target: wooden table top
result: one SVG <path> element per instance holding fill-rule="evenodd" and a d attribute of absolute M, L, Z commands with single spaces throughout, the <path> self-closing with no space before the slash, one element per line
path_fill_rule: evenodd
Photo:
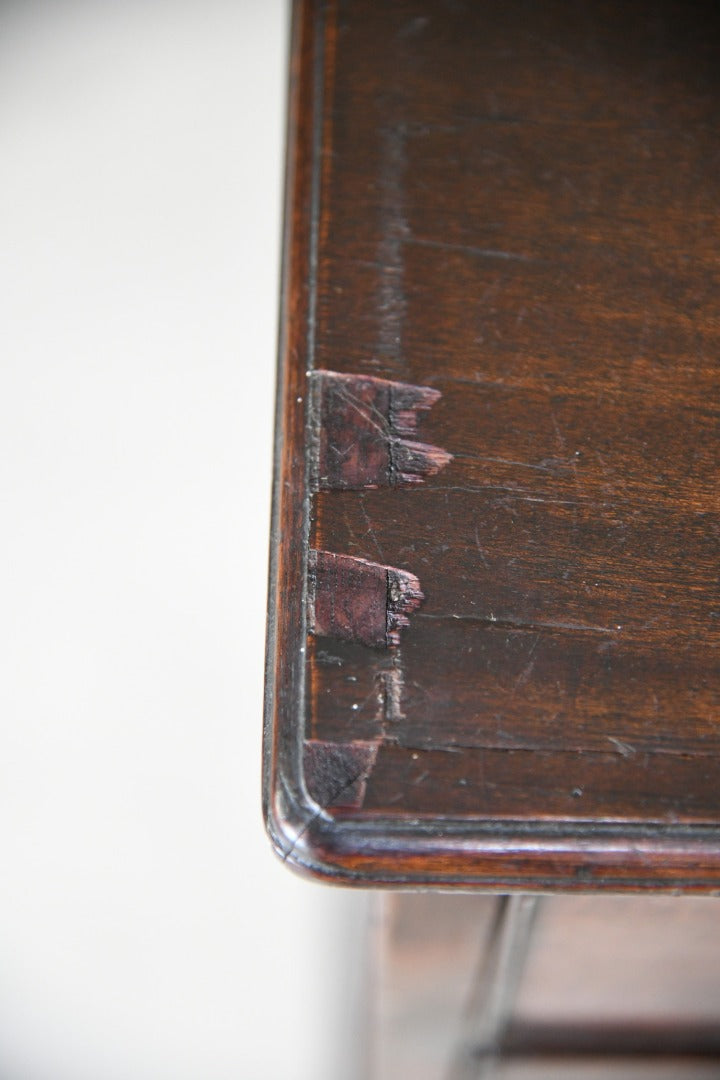
<path fill-rule="evenodd" d="M 265 807 L 269 831 L 282 857 L 301 869 L 347 883 L 499 888 L 710 891 L 720 888 L 720 460 L 720 7 L 704 3 L 485 0 L 298 0 L 294 18 L 267 691 Z"/>

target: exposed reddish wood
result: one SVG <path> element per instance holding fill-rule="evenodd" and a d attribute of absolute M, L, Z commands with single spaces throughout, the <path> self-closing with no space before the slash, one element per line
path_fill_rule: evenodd
<path fill-rule="evenodd" d="M 358 489 L 421 483 L 425 476 L 435 475 L 453 456 L 438 447 L 415 441 L 418 412 L 429 409 L 441 396 L 439 391 L 426 386 L 416 386 L 368 376 L 318 371 L 311 373 L 312 428 L 314 441 L 314 486 L 319 489 Z"/>
<path fill-rule="evenodd" d="M 383 649 L 399 643 L 400 630 L 409 625 L 408 615 L 424 600 L 418 579 L 411 572 L 344 555 L 323 551 L 312 551 L 309 556 L 308 573 L 308 623 L 310 631 L 317 636 L 337 638 Z"/>
<path fill-rule="evenodd" d="M 377 742 L 354 741 L 345 743 L 335 743 L 306 739 L 303 750 L 303 765 L 305 782 L 311 798 L 324 809 L 361 809 L 365 796 L 367 780 L 372 771 L 377 756 L 378 746 Z"/>

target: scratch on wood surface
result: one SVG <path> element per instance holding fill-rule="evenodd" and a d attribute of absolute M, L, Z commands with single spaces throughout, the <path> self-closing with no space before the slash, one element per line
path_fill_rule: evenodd
<path fill-rule="evenodd" d="M 430 387 L 401 383 L 369 376 L 350 375 L 321 370 L 310 374 L 311 442 L 311 480 L 314 490 L 363 489 L 420 483 L 428 476 L 435 474 L 453 459 L 443 448 L 415 441 L 419 413 L 430 409 L 441 396 L 440 392 Z"/>
<path fill-rule="evenodd" d="M 526 263 L 537 263 L 543 261 L 522 253 L 486 248 L 478 246 L 461 244 L 442 241 L 416 236 L 406 238 L 405 243 L 452 252 L 456 252 L 482 258 L 514 261 Z"/>
<path fill-rule="evenodd" d="M 338 638 L 380 648 L 386 648 L 399 645 L 401 630 L 409 625 L 408 615 L 418 608 L 424 598 L 418 578 L 408 571 L 345 555 L 313 550 L 308 555 L 308 627 L 315 636 Z"/>
<path fill-rule="evenodd" d="M 402 663 L 402 659 L 399 648 L 394 648 L 391 660 L 391 665 L 380 672 L 378 677 L 380 684 L 380 705 L 381 713 L 380 720 L 384 737 L 393 739 L 393 726 L 406 718 L 403 710 L 402 701 L 405 682 Z"/>
<path fill-rule="evenodd" d="M 611 736 L 607 736 L 608 740 L 614 745 L 619 753 L 624 757 L 632 757 L 637 753 L 636 748 L 630 744 L 615 737 Z"/>
<path fill-rule="evenodd" d="M 331 808 L 360 809 L 364 801 L 367 783 L 375 764 L 380 744 L 378 740 L 367 741 L 357 740 L 345 743 L 336 743 L 320 740 L 305 740 L 303 747 L 303 766 L 305 783 L 310 797 L 323 809 Z"/>
<path fill-rule="evenodd" d="M 452 620 L 475 623 L 502 630 L 525 631 L 540 633 L 544 631 L 551 631 L 586 633 L 594 633 L 610 635 L 619 634 L 622 630 L 622 626 L 607 627 L 570 621 L 565 622 L 553 620 L 529 620 L 515 619 L 506 615 L 496 616 L 491 613 L 487 615 L 449 612 L 451 613 L 423 613 L 417 616 L 424 619 L 443 621 Z"/>
<path fill-rule="evenodd" d="M 378 321 L 378 354 L 386 364 L 395 362 L 402 353 L 402 343 L 407 306 L 404 282 L 405 271 L 403 243 L 411 234 L 405 210 L 405 178 L 407 167 L 407 131 L 405 123 L 390 122 L 378 131 L 380 136 L 381 166 L 378 177 L 380 239 L 377 250 L 377 260 L 381 267 L 378 274 L 376 309 Z"/>

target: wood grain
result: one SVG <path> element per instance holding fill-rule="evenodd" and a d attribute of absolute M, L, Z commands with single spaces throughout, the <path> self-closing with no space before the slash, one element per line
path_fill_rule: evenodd
<path fill-rule="evenodd" d="M 436 474 L 452 457 L 440 448 L 419 442 L 416 437 L 419 412 L 430 409 L 441 396 L 440 391 L 367 376 L 346 375 L 325 371 L 315 371 L 310 374 L 311 396 L 311 483 L 315 490 L 360 489 L 422 483 L 424 476 Z"/>
<path fill-rule="evenodd" d="M 412 574 L 397 568 L 331 552 L 311 550 L 308 559 L 308 629 L 315 636 L 329 636 L 335 639 L 354 642 L 377 649 L 384 649 L 399 645 L 400 631 L 409 626 L 409 616 L 422 602 L 423 596 L 418 579 Z"/>
<path fill-rule="evenodd" d="M 360 807 L 313 817 L 305 802 L 299 753 L 270 752 L 266 788 L 296 793 L 272 818 L 279 848 L 301 865 L 346 880 L 539 887 L 714 889 L 720 885 L 717 831 L 720 820 L 720 318 L 720 14 L 711 3 L 569 3 L 338 0 L 296 5 L 303 104 L 294 125 L 301 180 L 290 183 L 286 334 L 297 343 L 282 354 L 283 445 L 275 505 L 294 505 L 298 529 L 276 532 L 280 563 L 294 566 L 273 594 L 283 629 L 275 645 L 279 665 L 301 664 L 268 724 L 277 739 L 380 743 Z M 442 394 L 422 420 L 423 437 L 453 459 L 412 487 L 339 484 L 312 494 L 312 416 L 301 426 L 295 411 L 312 369 L 430 388 Z M 382 651 L 322 631 L 308 639 L 301 605 L 310 549 L 406 569 L 420 579 L 425 599 L 399 644 Z M 327 416 L 321 427 L 334 447 L 348 440 Z"/>

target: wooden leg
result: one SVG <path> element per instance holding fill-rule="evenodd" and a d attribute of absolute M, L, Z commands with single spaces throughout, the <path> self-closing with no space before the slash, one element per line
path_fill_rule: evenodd
<path fill-rule="evenodd" d="M 399 1076 L 412 1076 L 414 1080 L 447 1080 L 449 1067 L 453 1078 L 481 1076 L 477 1047 L 494 1046 L 511 1011 L 531 933 L 536 901 L 528 896 L 506 897 L 447 894 L 381 894 L 376 901 L 372 948 L 373 960 L 371 1077 L 375 1080 L 395 1080 Z"/>
<path fill-rule="evenodd" d="M 481 959 L 466 1016 L 464 1036 L 456 1052 L 449 1071 L 448 1080 L 490 1080 L 495 1071 L 504 1035 L 513 1014 L 513 1009 L 526 963 L 540 897 L 524 895 L 499 897 L 490 940 Z"/>

